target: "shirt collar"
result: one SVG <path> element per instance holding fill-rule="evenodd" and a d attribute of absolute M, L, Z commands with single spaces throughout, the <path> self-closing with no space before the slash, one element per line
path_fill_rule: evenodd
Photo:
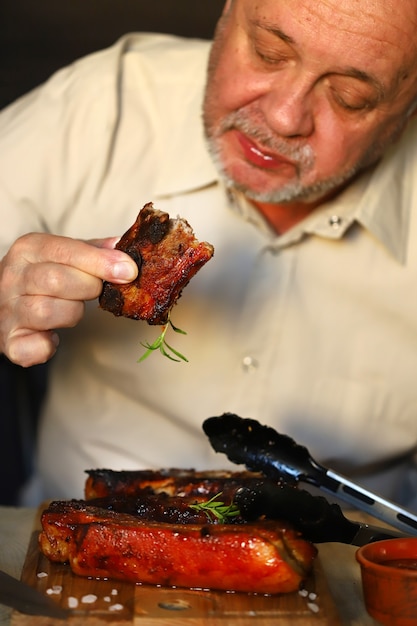
<path fill-rule="evenodd" d="M 408 126 L 400 142 L 387 151 L 383 159 L 371 170 L 365 173 L 346 189 L 344 193 L 333 201 L 322 207 L 328 226 L 324 236 L 342 237 L 354 220 L 365 228 L 402 264 L 406 264 L 409 233 L 409 226 L 412 203 L 411 192 L 416 163 L 415 149 L 416 141 L 417 125 L 415 121 Z M 316 217 L 320 222 L 320 212 Z"/>
<path fill-rule="evenodd" d="M 158 138 L 159 152 L 157 179 L 155 192 L 157 196 L 161 197 L 185 193 L 208 186 L 218 181 L 218 175 L 206 146 L 202 116 L 202 111 L 205 86 L 205 79 L 210 47 L 210 42 L 206 41 L 195 47 L 193 61 L 189 68 L 185 68 L 180 79 L 176 76 L 166 80 L 174 80 L 175 84 L 172 90 L 171 101 L 165 103 L 163 112 L 158 121 Z"/>
<path fill-rule="evenodd" d="M 414 147 L 417 139 L 416 134 L 417 126 L 414 122 L 413 128 L 411 124 L 400 143 L 390 150 L 375 170 L 364 192 L 361 202 L 358 207 L 357 219 L 366 228 L 385 246 L 400 263 L 405 264 L 407 259 L 407 251 L 409 240 L 409 227 L 412 205 L 412 185 L 415 174 L 416 160 Z"/>
<path fill-rule="evenodd" d="M 386 155 L 374 168 L 367 170 L 334 199 L 322 205 L 303 220 L 284 234 L 277 237 L 260 214 L 240 197 L 236 195 L 235 200 L 243 217 L 252 222 L 262 229 L 270 240 L 270 247 L 281 248 L 296 243 L 309 234 L 334 240 L 341 239 L 355 222 L 369 231 L 391 254 L 401 264 L 406 264 L 409 235 L 409 226 L 412 204 L 412 186 L 414 174 L 417 168 L 417 155 L 414 147 L 417 142 L 417 119 L 409 124 L 400 142 L 387 151 Z"/>
<path fill-rule="evenodd" d="M 201 127 L 194 125 L 188 145 L 182 144 L 182 152 L 180 143 L 170 142 L 170 146 L 166 148 L 166 153 L 160 163 L 156 188 L 156 196 L 162 197 L 180 194 L 203 188 L 218 182 L 219 176 L 204 144 Z"/>

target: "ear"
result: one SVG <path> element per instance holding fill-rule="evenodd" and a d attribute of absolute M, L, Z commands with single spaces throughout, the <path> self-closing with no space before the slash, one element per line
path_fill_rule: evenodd
<path fill-rule="evenodd" d="M 227 0 L 224 6 L 222 13 L 223 15 L 227 13 L 229 11 L 234 0 Z"/>
<path fill-rule="evenodd" d="M 417 115 L 417 98 L 414 98 L 413 102 L 411 104 L 408 109 L 406 117 L 409 118 L 413 117 Z"/>

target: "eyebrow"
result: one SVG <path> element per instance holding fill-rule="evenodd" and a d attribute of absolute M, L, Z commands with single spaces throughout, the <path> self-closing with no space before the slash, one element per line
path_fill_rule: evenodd
<path fill-rule="evenodd" d="M 349 66 L 345 67 L 341 67 L 338 73 L 355 78 L 365 83 L 372 85 L 377 91 L 379 100 L 383 99 L 385 95 L 385 89 L 383 85 L 375 76 L 357 68 Z M 276 26 L 256 20 L 254 20 L 253 25 L 269 32 L 284 42 L 292 45 L 296 45 L 296 40 Z"/>
<path fill-rule="evenodd" d="M 280 29 L 274 26 L 270 26 L 267 24 L 262 24 L 259 22 L 255 22 L 255 26 L 257 26 L 266 30 L 270 32 L 285 42 L 291 44 L 296 44 L 296 41 L 290 36 L 285 33 Z"/>
<path fill-rule="evenodd" d="M 373 75 L 358 69 L 354 67 L 344 67 L 340 69 L 342 70 L 343 75 L 350 76 L 359 80 L 367 83 L 373 86 L 377 90 L 379 99 L 383 99 L 385 96 L 385 89 L 382 83 Z"/>

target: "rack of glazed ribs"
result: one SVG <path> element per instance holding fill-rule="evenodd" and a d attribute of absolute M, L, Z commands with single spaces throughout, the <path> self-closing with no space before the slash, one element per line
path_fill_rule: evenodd
<path fill-rule="evenodd" d="M 71 610 L 71 626 L 101 624 L 113 620 L 153 626 L 231 624 L 239 626 L 255 620 L 258 626 L 285 626 L 296 617 L 298 624 L 306 626 L 317 624 L 336 626 L 340 623 L 320 567 L 315 545 L 290 523 L 284 506 L 279 516 L 268 517 L 261 511 L 256 515 L 250 498 L 253 492 L 255 505 L 260 492 L 280 489 L 280 485 L 260 473 L 249 471 L 200 471 L 170 468 L 158 470 L 116 471 L 105 469 L 87 470 L 84 500 L 52 501 L 41 513 L 41 532 L 34 535 L 22 579 L 51 596 L 63 607 Z M 25 623 L 24 616 L 15 614 L 13 624 Z M 283 485 L 284 490 L 294 491 L 295 487 Z"/>
<path fill-rule="evenodd" d="M 316 554 L 316 549 L 288 524 L 277 520 L 260 520 L 248 524 L 231 505 L 238 489 L 259 482 L 259 477 L 251 474 L 216 473 L 175 470 L 122 473 L 103 470 L 89 472 L 85 501 L 53 502 L 42 514 L 41 550 L 51 561 L 68 562 L 76 575 L 110 578 L 135 582 L 192 588 L 204 588 L 263 593 L 283 593 L 297 590 L 310 571 Z M 106 491 L 104 487 L 116 483 L 117 487 Z"/>

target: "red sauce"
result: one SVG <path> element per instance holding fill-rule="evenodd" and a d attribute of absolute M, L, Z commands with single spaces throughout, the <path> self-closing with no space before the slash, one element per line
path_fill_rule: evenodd
<path fill-rule="evenodd" d="M 417 570 L 417 558 L 400 558 L 396 559 L 392 559 L 381 562 L 384 565 L 401 569 Z"/>

